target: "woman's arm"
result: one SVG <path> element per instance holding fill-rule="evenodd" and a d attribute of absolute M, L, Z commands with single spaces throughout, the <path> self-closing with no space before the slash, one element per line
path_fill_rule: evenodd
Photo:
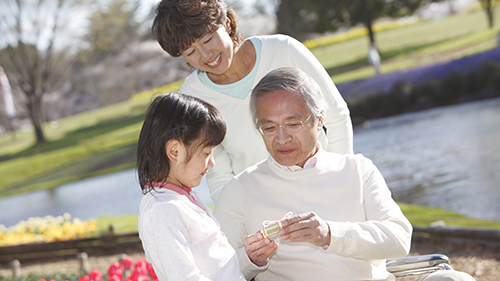
<path fill-rule="evenodd" d="M 328 73 L 310 50 L 301 43 L 290 37 L 288 43 L 292 64 L 309 74 L 319 85 L 322 90 L 329 107 L 325 117 L 325 125 L 327 129 L 327 141 L 328 147 L 323 148 L 328 151 L 343 154 L 353 154 L 353 132 L 349 109 L 347 105 Z"/>
<path fill-rule="evenodd" d="M 231 159 L 229 154 L 225 151 L 224 147 L 221 143 L 214 151 L 213 158 L 214 156 L 215 166 L 210 168 L 206 176 L 208 188 L 209 188 L 211 197 L 214 203 L 216 203 L 224 185 L 228 183 L 234 176 L 233 168 L 231 164 Z"/>

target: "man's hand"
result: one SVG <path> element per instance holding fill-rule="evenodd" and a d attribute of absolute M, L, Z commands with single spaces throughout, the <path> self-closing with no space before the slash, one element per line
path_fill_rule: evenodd
<path fill-rule="evenodd" d="M 300 214 L 284 220 L 281 222 L 282 228 L 280 231 L 280 239 L 291 242 L 308 242 L 314 245 L 321 247 L 330 245 L 331 236 L 329 226 L 326 222 L 313 212 Z"/>
<path fill-rule="evenodd" d="M 260 267 L 267 265 L 270 257 L 278 248 L 278 244 L 268 238 L 264 238 L 260 232 L 253 234 L 249 235 L 245 238 L 243 242 L 245 249 L 247 255 L 254 264 Z"/>

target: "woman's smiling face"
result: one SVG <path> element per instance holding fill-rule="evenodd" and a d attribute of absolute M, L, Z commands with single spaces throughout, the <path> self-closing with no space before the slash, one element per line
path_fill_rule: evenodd
<path fill-rule="evenodd" d="M 234 45 L 227 31 L 227 26 L 221 26 L 218 30 L 212 33 L 209 33 L 196 40 L 186 49 L 182 51 L 182 55 L 190 65 L 200 70 L 217 75 L 220 75 L 226 72 L 230 66 L 234 56 Z"/>

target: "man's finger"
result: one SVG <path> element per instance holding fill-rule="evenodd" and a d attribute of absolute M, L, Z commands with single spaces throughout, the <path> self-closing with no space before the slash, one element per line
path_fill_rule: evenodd
<path fill-rule="evenodd" d="M 264 238 L 262 234 L 259 232 L 252 234 L 247 236 L 247 239 L 246 239 L 249 244 L 252 244 L 261 240 Z"/>
<path fill-rule="evenodd" d="M 283 227 L 294 224 L 301 221 L 306 220 L 314 216 L 315 215 L 313 212 L 309 212 L 307 213 L 299 214 L 292 217 L 284 220 L 282 221 L 282 225 Z"/>

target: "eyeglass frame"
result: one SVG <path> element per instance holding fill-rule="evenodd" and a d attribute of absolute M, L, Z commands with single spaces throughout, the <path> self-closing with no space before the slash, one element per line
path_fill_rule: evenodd
<path fill-rule="evenodd" d="M 313 114 L 311 113 L 304 121 L 298 120 L 289 121 L 279 125 L 275 123 L 272 123 L 277 129 L 276 133 L 275 133 L 271 135 L 266 135 L 262 129 L 262 126 L 264 125 L 258 125 L 257 129 L 260 133 L 263 136 L 270 137 L 274 136 L 278 134 L 280 128 L 282 128 L 285 132 L 292 133 L 297 133 L 301 131 L 312 116 Z M 290 132 L 286 129 L 285 125 L 293 122 L 299 122 L 301 125 L 300 129 L 297 129 L 299 130 L 294 132 Z"/>

